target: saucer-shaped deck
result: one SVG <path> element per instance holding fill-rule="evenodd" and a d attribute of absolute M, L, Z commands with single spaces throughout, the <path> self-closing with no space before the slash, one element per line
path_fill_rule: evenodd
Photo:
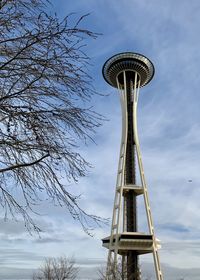
<path fill-rule="evenodd" d="M 154 67 L 152 62 L 146 57 L 140 54 L 136 53 L 128 52 L 124 52 L 113 56 L 105 62 L 105 63 L 102 70 L 104 79 L 112 86 L 117 88 L 117 77 L 125 71 L 128 72 L 135 72 L 139 75 L 140 83 L 140 87 L 142 87 L 149 83 L 152 78 L 153 78 L 154 74 Z"/>

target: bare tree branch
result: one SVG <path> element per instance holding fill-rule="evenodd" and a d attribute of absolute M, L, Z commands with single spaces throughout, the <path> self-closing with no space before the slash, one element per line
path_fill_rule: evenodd
<path fill-rule="evenodd" d="M 27 163 L 18 163 L 9 167 L 1 169 L 0 168 L 0 173 L 4 172 L 11 171 L 14 169 L 26 167 L 29 167 L 38 163 L 50 155 L 48 154 L 45 155 L 38 159 L 34 161 Z"/>
<path fill-rule="evenodd" d="M 79 178 L 85 176 L 90 165 L 80 154 L 80 147 L 91 139 L 97 128 L 101 125 L 103 117 L 95 112 L 89 104 L 92 97 L 96 95 L 88 69 L 90 62 L 88 55 L 84 52 L 86 39 L 91 38 L 96 39 L 97 34 L 79 27 L 85 16 L 78 19 L 75 23 L 71 24 L 72 15 L 66 16 L 63 20 L 59 20 L 57 16 L 46 12 L 50 1 L 42 0 L 1 0 L 0 5 L 0 148 L 0 204 L 4 210 L 6 217 L 21 215 L 29 228 L 38 229 L 29 213 L 34 212 L 34 206 L 42 202 L 42 196 L 57 205 L 64 207 L 71 213 L 72 217 L 80 222 L 86 232 L 96 224 L 98 224 L 104 220 L 94 215 L 88 214 L 79 206 L 79 197 L 68 192 L 68 182 L 77 182 Z M 13 187 L 17 190 L 18 196 L 14 196 Z"/>

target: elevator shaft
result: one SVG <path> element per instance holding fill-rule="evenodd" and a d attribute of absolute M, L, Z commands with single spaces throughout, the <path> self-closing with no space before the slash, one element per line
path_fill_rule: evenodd
<path fill-rule="evenodd" d="M 132 87 L 134 84 L 133 78 L 135 78 L 134 72 L 127 72 L 124 78 L 127 80 L 125 81 L 126 87 L 126 92 L 125 90 L 127 105 L 126 103 L 127 111 L 127 120 L 128 118 L 127 124 L 128 128 L 127 129 L 127 137 L 125 164 L 125 185 L 136 185 L 136 170 L 135 165 L 136 167 L 135 159 L 136 161 L 135 152 L 134 134 L 133 127 L 133 104 L 132 93 L 133 89 Z M 133 191 L 129 191 L 124 197 L 124 202 L 125 208 L 124 210 L 126 214 L 126 226 L 125 231 L 130 232 L 137 232 L 137 205 L 136 196 Z M 121 264 L 127 266 L 127 280 L 139 280 L 136 274 L 138 270 L 138 257 L 135 252 L 131 250 L 127 252 L 126 260 L 126 264 Z"/>

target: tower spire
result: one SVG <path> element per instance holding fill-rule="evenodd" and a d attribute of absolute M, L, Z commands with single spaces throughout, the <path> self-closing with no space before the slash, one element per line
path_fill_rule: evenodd
<path fill-rule="evenodd" d="M 108 249 L 108 256 L 106 276 L 106 280 L 115 280 L 118 267 L 118 260 L 121 255 L 121 262 L 122 280 L 141 280 L 138 262 L 138 256 L 142 254 L 153 253 L 155 269 L 157 280 L 163 280 L 158 253 L 159 243 L 155 236 L 147 189 L 140 150 L 137 126 L 137 107 L 140 88 L 146 85 L 153 78 L 154 72 L 154 67 L 151 61 L 143 55 L 130 52 L 126 52 L 115 55 L 106 61 L 103 67 L 103 78 L 113 87 L 118 88 L 120 95 L 122 114 L 122 133 L 119 159 L 115 194 L 111 230 L 110 236 L 103 239 L 103 246 Z M 146 211 L 149 233 L 142 233 L 138 231 L 137 218 L 137 195 L 142 195 L 144 199 L 144 203 Z M 136 181 L 136 167 L 138 167 L 141 182 L 139 186 Z"/>

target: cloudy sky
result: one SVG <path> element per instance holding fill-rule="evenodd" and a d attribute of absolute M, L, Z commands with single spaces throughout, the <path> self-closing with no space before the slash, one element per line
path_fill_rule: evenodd
<path fill-rule="evenodd" d="M 130 51 L 142 53 L 153 61 L 155 68 L 155 76 L 149 85 L 141 90 L 138 115 L 140 143 L 148 186 L 152 212 L 157 236 L 162 242 L 162 247 L 160 255 L 165 280 L 198 280 L 200 273 L 200 128 L 200 93 L 199 89 L 200 79 L 200 2 L 196 0 L 108 0 L 53 0 L 52 10 L 56 11 L 60 17 L 72 12 L 78 13 L 74 17 L 90 13 L 81 26 L 102 34 L 95 40 L 88 41 L 87 53 L 92 59 L 92 65 L 90 72 L 94 79 L 94 84 L 98 91 L 107 95 L 96 97 L 93 103 L 96 111 L 100 112 L 108 119 L 95 135 L 96 144 L 89 142 L 87 147 L 82 147 L 82 153 L 94 166 L 86 178 L 82 179 L 75 186 L 71 185 L 71 189 L 82 194 L 81 205 L 90 213 L 104 217 L 111 217 L 117 169 L 121 129 L 121 117 L 120 106 L 117 92 L 103 81 L 101 72 L 102 66 L 106 59 L 119 52 Z M 97 279 L 97 268 L 103 266 L 106 259 L 107 251 L 101 247 L 101 238 L 109 235 L 110 227 L 104 226 L 93 229 L 94 237 L 87 236 L 82 230 L 79 224 L 74 222 L 63 209 L 55 208 L 49 205 L 44 205 L 40 210 L 42 215 L 35 218 L 44 231 L 39 238 L 36 234 L 31 236 L 26 232 L 22 223 L 10 221 L 6 223 L 1 220 L 0 233 L 0 279 L 31 279 L 32 270 L 39 267 L 45 257 L 65 255 L 69 257 L 73 256 L 81 269 L 80 279 Z M 141 258 L 143 276 L 155 279 L 151 255 Z M 142 201 L 139 201 L 140 209 L 139 225 L 143 230 L 146 226 L 146 219 L 143 209 Z"/>

